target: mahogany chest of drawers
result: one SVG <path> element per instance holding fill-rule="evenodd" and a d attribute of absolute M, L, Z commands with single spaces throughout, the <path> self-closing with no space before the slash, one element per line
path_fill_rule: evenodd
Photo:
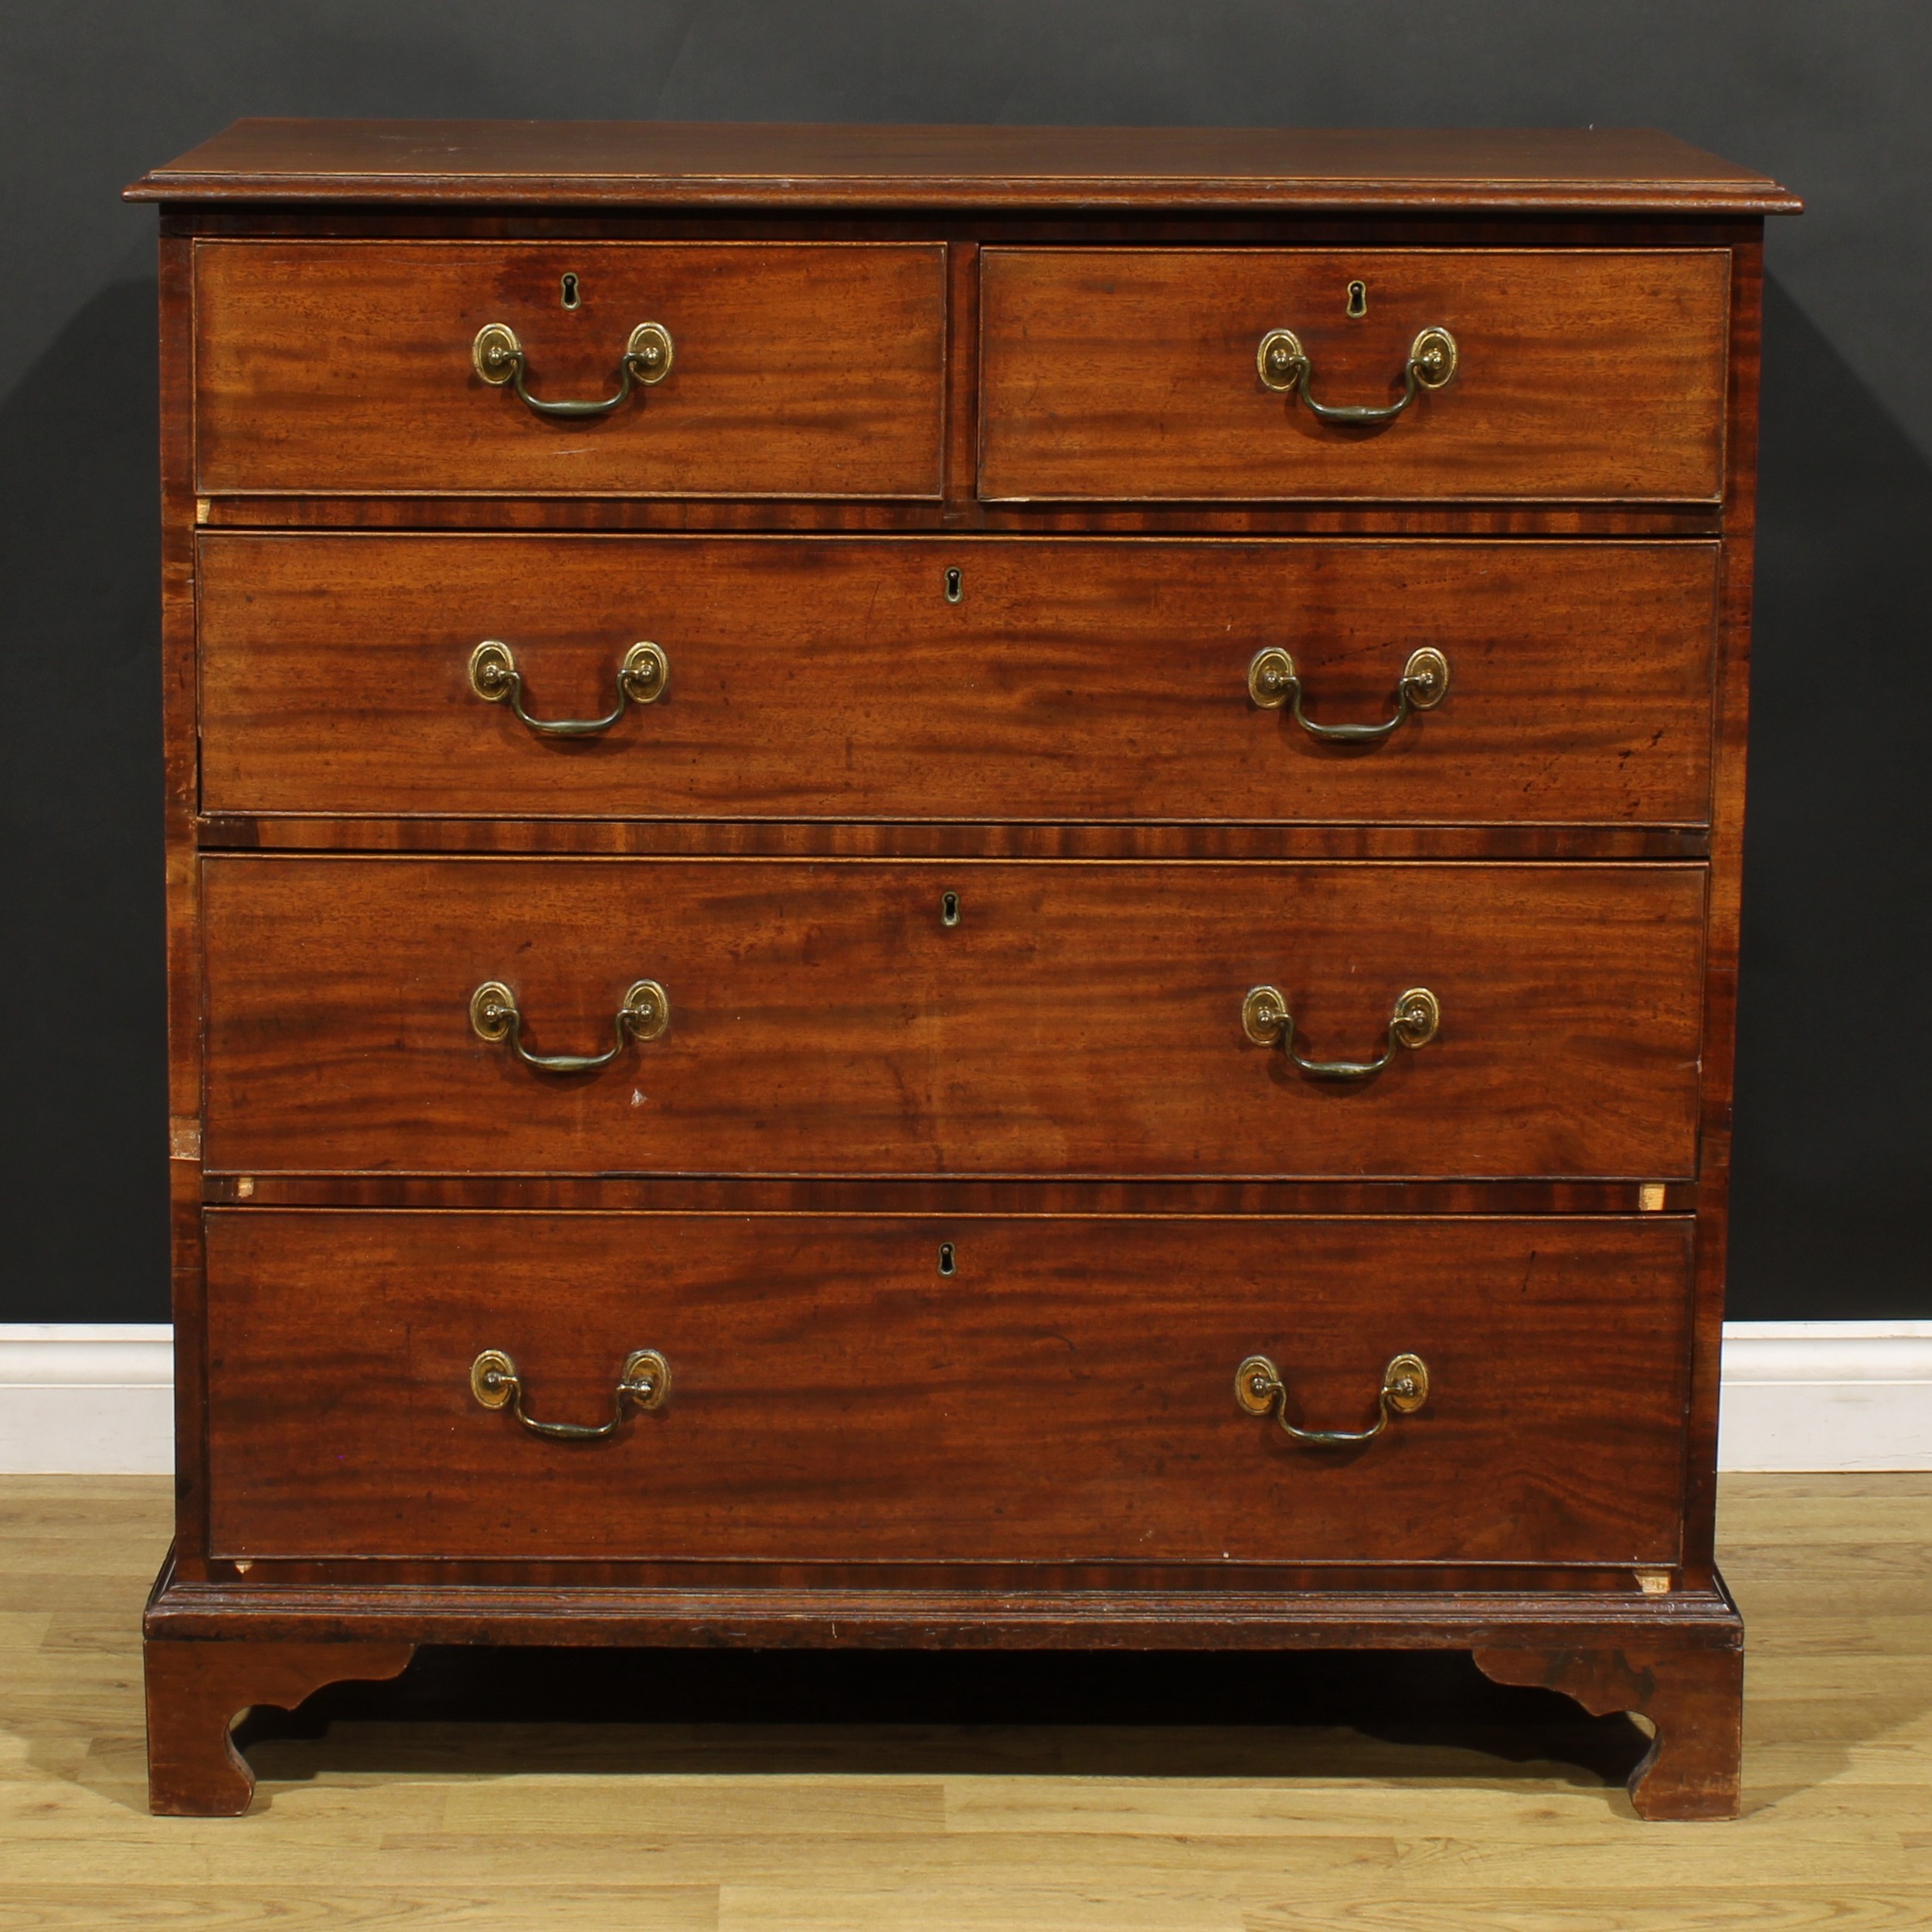
<path fill-rule="evenodd" d="M 1742 804 L 1762 222 L 1789 194 L 1662 136 L 250 122 L 134 186 L 160 204 L 179 1528 L 146 1622 L 151 1799 L 158 1811 L 240 1811 L 252 1788 L 230 1720 L 340 1678 L 393 1675 L 420 1643 L 1465 1648 L 1492 1676 L 1648 1715 L 1658 1740 L 1631 1784 L 1645 1816 L 1721 1815 L 1736 1806 L 1742 1631 L 1712 1559 Z"/>

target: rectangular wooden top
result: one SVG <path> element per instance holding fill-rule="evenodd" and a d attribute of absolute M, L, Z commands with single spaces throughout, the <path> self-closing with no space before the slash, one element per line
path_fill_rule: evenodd
<path fill-rule="evenodd" d="M 1155 206 L 1192 210 L 1592 213 L 1739 215 L 1798 213 L 1801 202 L 1774 182 L 1653 130 L 1399 130 L 1223 128 L 248 119 L 142 178 L 125 190 L 132 200 L 733 209 L 784 206 L 854 210 L 1115 209 Z"/>

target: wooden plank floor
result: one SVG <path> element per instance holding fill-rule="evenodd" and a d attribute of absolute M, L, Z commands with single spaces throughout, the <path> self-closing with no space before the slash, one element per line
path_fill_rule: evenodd
<path fill-rule="evenodd" d="M 1620 1787 L 1642 1741 L 1628 1719 L 1586 1719 L 1562 1700 L 1485 1687 L 1458 1658 L 1009 1659 L 428 1652 L 400 1685 L 329 1692 L 296 1720 L 251 1720 L 261 1791 L 247 1821 L 153 1820 L 145 1812 L 138 1619 L 166 1538 L 165 1481 L 0 1477 L 0 1927 L 53 1927 L 656 1928 L 784 1932 L 1303 1932 L 1315 1927 L 1569 1932 L 1932 1927 L 1932 1476 L 1730 1478 L 1723 1488 L 1724 1563 L 1750 1627 L 1745 1817 L 1733 1825 L 1641 1825 Z"/>

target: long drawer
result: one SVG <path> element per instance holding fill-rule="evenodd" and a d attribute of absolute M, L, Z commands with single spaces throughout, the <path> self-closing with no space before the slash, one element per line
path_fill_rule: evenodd
<path fill-rule="evenodd" d="M 1672 1563 L 1677 1556 L 1692 1227 L 1686 1219 L 930 1219 L 228 1210 L 207 1215 L 212 1547 L 216 1556 L 987 1561 Z M 1379 1436 L 1349 1446 L 1298 1443 L 1280 1424 L 1356 1433 L 1375 1427 L 1389 1364 L 1409 1355 L 1421 1364 Z M 472 1386 L 484 1352 L 507 1358 L 521 1410 L 535 1423 L 614 1429 L 603 1440 L 556 1440 L 521 1427 L 504 1383 Z M 1257 1354 L 1274 1366 L 1278 1394 L 1237 1401 L 1236 1367 Z M 616 1384 L 634 1351 L 663 1358 L 631 1369 L 641 1400 L 619 1403 Z"/>
<path fill-rule="evenodd" d="M 1158 1176 L 1687 1176 L 1694 1172 L 1705 872 L 1699 866 L 434 859 L 232 856 L 205 859 L 207 1163 L 227 1171 Z M 1355 1080 L 1298 1069 L 1287 1047 L 1307 1062 L 1387 1064 Z M 610 1057 L 597 1070 L 546 1071 L 521 1055 Z M 1418 1016 L 1423 994 L 1437 1009 L 1434 1038 Z"/>
<path fill-rule="evenodd" d="M 928 497 L 939 493 L 945 321 L 945 248 L 937 244 L 199 241 L 195 251 L 196 479 L 200 492 Z M 524 359 L 515 372 L 481 355 L 478 338 L 492 325 L 509 332 Z M 517 380 L 537 404 L 624 399 L 602 416 L 547 416 L 519 396 Z M 662 330 L 655 366 L 625 362 L 635 332 L 647 324 Z"/>
<path fill-rule="evenodd" d="M 1362 250 L 996 248 L 981 253 L 981 495 L 989 499 L 1413 499 L 1716 500 L 1722 492 L 1730 257 L 1726 250 Z M 1431 331 L 1454 345 L 1411 381 L 1406 373 Z M 1319 410 L 1386 410 L 1400 402 L 1401 414 L 1379 422 L 1337 420 Z"/>
<path fill-rule="evenodd" d="M 927 819 L 1701 823 L 1708 818 L 1711 674 L 1718 550 L 1707 543 L 893 540 L 213 534 L 199 546 L 203 807 L 221 812 Z M 1439 652 L 1447 686 L 1409 704 L 1398 690 L 1413 652 Z M 661 651 L 662 671 L 621 696 L 619 667 L 640 640 Z M 1301 685 L 1295 706 L 1250 670 L 1265 651 L 1285 654 Z M 499 644 L 519 682 L 474 680 L 471 660 L 485 640 Z M 1320 735 L 1392 720 L 1401 721 L 1379 742 Z M 556 725 L 609 718 L 600 733 L 558 733 Z"/>

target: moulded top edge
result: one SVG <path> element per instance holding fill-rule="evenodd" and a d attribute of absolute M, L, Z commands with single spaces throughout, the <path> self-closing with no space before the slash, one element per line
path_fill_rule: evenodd
<path fill-rule="evenodd" d="M 1763 215 L 1799 212 L 1801 201 L 1775 182 L 1650 129 L 1310 130 L 1259 128 L 871 126 L 586 122 L 246 120 L 126 189 L 131 200 L 695 208 L 784 207 L 896 209 L 1223 210 Z"/>

